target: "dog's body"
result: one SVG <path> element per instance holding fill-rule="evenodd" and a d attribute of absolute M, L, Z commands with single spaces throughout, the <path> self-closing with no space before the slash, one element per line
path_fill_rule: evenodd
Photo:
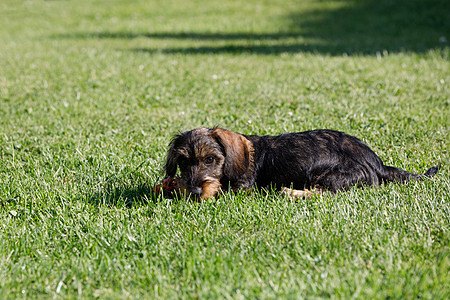
<path fill-rule="evenodd" d="M 308 189 L 316 191 L 328 190 L 332 192 L 346 189 L 354 185 L 378 185 L 384 182 L 398 181 L 403 182 L 413 179 L 421 179 L 425 176 L 430 177 L 436 174 L 440 167 L 432 167 L 423 175 L 414 174 L 394 167 L 385 166 L 381 160 L 370 148 L 357 138 L 335 130 L 317 130 L 271 136 L 243 135 L 219 128 L 198 128 L 175 136 L 169 149 L 166 164 L 166 175 L 172 177 L 176 174 L 178 165 L 181 173 L 180 188 L 203 199 L 215 196 L 222 187 L 229 187 L 234 190 L 242 189 L 246 190 L 255 186 L 259 187 L 292 188 L 287 190 L 294 196 L 303 196 L 313 194 Z"/>

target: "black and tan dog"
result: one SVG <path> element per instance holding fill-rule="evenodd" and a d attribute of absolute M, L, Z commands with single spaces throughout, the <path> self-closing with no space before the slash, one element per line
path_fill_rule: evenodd
<path fill-rule="evenodd" d="M 223 188 L 234 190 L 273 186 L 295 197 L 306 196 L 326 190 L 333 192 L 346 189 L 354 185 L 378 185 L 384 182 L 396 181 L 401 182 L 433 176 L 438 172 L 439 166 L 430 168 L 424 175 L 410 173 L 401 169 L 384 165 L 380 158 L 366 145 L 355 137 L 333 130 L 317 130 L 269 136 L 243 135 L 221 128 L 199 128 L 176 135 L 172 140 L 165 165 L 166 176 L 174 177 L 179 166 L 181 174 L 179 189 L 202 199 L 213 197 Z"/>

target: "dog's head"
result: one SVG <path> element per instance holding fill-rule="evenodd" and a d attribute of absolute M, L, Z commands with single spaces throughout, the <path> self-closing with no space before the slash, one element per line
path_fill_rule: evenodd
<path fill-rule="evenodd" d="M 251 142 L 242 135 L 220 128 L 198 128 L 177 135 L 172 139 L 165 164 L 166 175 L 172 177 L 176 174 L 179 167 L 181 175 L 180 185 L 181 189 L 204 199 L 215 196 L 224 182 L 229 182 L 233 187 L 233 183 L 239 182 L 241 177 L 245 175 L 249 170 L 251 163 L 251 155 L 252 147 Z"/>

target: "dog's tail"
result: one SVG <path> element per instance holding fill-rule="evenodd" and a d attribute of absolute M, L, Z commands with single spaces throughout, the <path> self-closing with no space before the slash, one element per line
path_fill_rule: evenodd
<path fill-rule="evenodd" d="M 419 174 L 411 173 L 401 169 L 394 167 L 388 166 L 384 166 L 383 170 L 379 176 L 383 182 L 390 182 L 394 181 L 402 183 L 407 182 L 411 180 L 423 180 L 427 178 L 431 178 L 437 174 L 441 167 L 441 164 L 437 164 L 439 165 L 429 168 L 425 174 Z"/>

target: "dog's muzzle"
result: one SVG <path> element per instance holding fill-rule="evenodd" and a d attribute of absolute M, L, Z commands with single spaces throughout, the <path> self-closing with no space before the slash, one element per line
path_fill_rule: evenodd
<path fill-rule="evenodd" d="M 203 191 L 202 187 L 189 186 L 191 187 L 188 188 L 190 193 L 195 195 L 197 196 L 201 196 L 203 192 Z"/>

